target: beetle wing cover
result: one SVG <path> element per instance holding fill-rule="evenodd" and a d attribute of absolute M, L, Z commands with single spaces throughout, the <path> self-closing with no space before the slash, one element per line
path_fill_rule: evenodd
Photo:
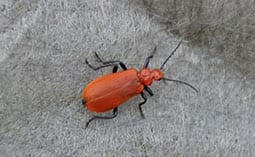
<path fill-rule="evenodd" d="M 133 69 L 129 69 L 127 70 L 111 74 L 105 75 L 89 83 L 83 92 L 83 99 L 86 100 L 87 104 L 86 105 L 89 110 L 96 112 L 104 112 L 112 109 L 118 106 L 126 101 L 132 97 L 142 92 L 144 88 L 144 87 L 140 82 L 137 76 L 137 70 Z"/>

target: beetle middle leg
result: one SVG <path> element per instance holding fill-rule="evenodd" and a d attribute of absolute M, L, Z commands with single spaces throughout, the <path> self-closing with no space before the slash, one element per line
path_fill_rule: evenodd
<path fill-rule="evenodd" d="M 151 59 L 152 59 L 156 51 L 157 47 L 155 45 L 155 47 L 152 54 L 146 58 L 143 68 L 147 68 L 149 64 L 150 60 Z"/>
<path fill-rule="evenodd" d="M 86 124 L 85 128 L 87 128 L 90 123 L 91 122 L 96 119 L 111 119 L 115 118 L 118 114 L 118 108 L 117 107 L 113 109 L 113 113 L 112 116 L 93 116 Z"/>

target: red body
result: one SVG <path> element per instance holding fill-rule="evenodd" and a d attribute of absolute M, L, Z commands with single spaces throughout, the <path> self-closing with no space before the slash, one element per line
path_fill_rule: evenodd
<path fill-rule="evenodd" d="M 163 73 L 159 70 L 155 69 L 151 71 L 145 68 L 138 72 L 136 69 L 129 69 L 122 71 L 102 76 L 89 83 L 83 91 L 82 95 L 83 99 L 86 103 L 86 107 L 90 110 L 94 112 L 105 112 L 109 110 L 113 109 L 118 106 L 130 99 L 130 98 L 139 94 L 144 90 L 144 85 L 148 86 L 151 85 L 153 80 L 159 80 L 163 77 Z"/>

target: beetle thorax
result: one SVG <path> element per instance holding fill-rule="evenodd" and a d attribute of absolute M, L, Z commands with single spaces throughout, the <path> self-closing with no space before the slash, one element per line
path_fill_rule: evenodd
<path fill-rule="evenodd" d="M 141 83 L 147 86 L 150 86 L 152 84 L 153 80 L 154 80 L 158 81 L 164 77 L 163 71 L 162 73 L 161 71 L 157 69 L 153 69 L 151 72 L 151 70 L 147 68 L 143 68 L 138 74 L 138 76 L 140 80 Z"/>

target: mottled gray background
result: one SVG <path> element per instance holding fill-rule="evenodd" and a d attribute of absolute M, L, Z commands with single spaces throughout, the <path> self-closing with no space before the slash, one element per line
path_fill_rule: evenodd
<path fill-rule="evenodd" d="M 157 156 L 242 156 L 247 157 L 255 156 L 255 21 L 255 5 L 253 0 L 155 0 L 134 1 L 130 0 L 88 0 L 84 1 L 80 0 L 0 0 L 0 120 L 1 124 L 0 135 L 0 157 L 19 156 Z M 119 59 L 126 63 L 128 67 L 141 67 L 145 58 L 151 53 L 156 44 L 158 49 L 150 65 L 151 68 L 159 67 L 165 58 L 182 38 L 184 42 L 164 69 L 166 76 L 188 82 L 200 89 L 198 94 L 185 86 L 172 83 L 155 82 L 152 86 L 155 96 L 149 99 L 147 104 L 143 107 L 146 119 L 141 119 L 137 105 L 142 100 L 139 96 L 132 99 L 120 107 L 119 117 L 109 121 L 100 120 L 92 122 L 88 129 L 83 129 L 85 123 L 94 113 L 88 111 L 81 105 L 81 92 L 87 83 L 99 76 L 111 72 L 109 68 L 95 72 L 83 63 L 86 57 L 94 64 L 98 65 L 92 51 L 96 51 L 106 60 Z"/>

